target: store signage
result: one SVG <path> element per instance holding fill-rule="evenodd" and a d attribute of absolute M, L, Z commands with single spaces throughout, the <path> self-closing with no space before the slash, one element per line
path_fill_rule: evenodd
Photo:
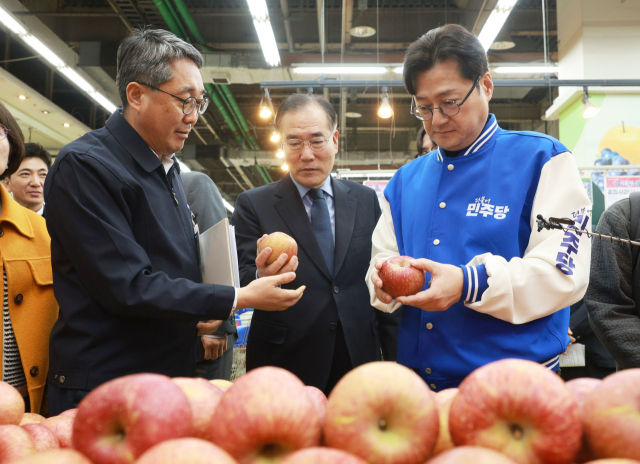
<path fill-rule="evenodd" d="M 622 199 L 629 197 L 632 192 L 640 192 L 640 176 L 618 176 L 614 177 L 605 177 L 605 208 L 609 208 L 613 204 Z"/>

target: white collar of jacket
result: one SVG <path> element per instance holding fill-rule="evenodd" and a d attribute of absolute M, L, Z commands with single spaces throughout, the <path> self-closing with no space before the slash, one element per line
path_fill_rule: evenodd
<path fill-rule="evenodd" d="M 496 133 L 500 128 L 497 123 L 496 116 L 490 113 L 489 118 L 481 133 L 475 141 L 468 147 L 462 150 L 458 157 L 465 156 L 479 152 L 484 145 L 490 140 L 493 139 Z M 445 155 L 439 146 L 436 153 L 437 160 L 442 163 Z"/>

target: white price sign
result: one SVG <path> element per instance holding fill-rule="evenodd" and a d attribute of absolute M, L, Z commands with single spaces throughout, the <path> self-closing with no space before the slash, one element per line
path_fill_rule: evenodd
<path fill-rule="evenodd" d="M 617 177 L 605 177 L 605 208 L 609 208 L 613 204 L 622 199 L 629 197 L 632 192 L 640 192 L 640 176 L 621 176 Z"/>

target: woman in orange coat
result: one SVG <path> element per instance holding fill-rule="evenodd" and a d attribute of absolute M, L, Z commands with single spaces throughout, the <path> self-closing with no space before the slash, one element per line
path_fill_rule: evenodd
<path fill-rule="evenodd" d="M 0 338 L 2 345 L 0 372 L 3 380 L 19 390 L 33 413 L 39 413 L 41 409 L 49 364 L 49 336 L 54 323 L 58 316 L 58 305 L 54 296 L 50 250 L 50 240 L 44 219 L 36 213 L 24 208 L 14 201 L 4 187 L 0 187 L 0 259 L 3 270 L 3 323 L 0 329 Z M 16 171 L 24 156 L 24 138 L 17 122 L 0 102 L 0 173 Z"/>

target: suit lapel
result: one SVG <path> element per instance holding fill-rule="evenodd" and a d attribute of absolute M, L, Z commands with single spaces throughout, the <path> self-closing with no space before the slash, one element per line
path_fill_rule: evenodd
<path fill-rule="evenodd" d="M 332 179 L 332 183 L 334 195 L 335 221 L 335 253 L 334 276 L 337 276 L 344 261 L 348 250 L 353 232 L 357 207 L 357 199 L 348 193 L 350 189 L 340 181 Z"/>
<path fill-rule="evenodd" d="M 279 183 L 279 187 L 274 194 L 281 199 L 274 204 L 275 208 L 278 213 L 286 224 L 300 248 L 304 249 L 313 262 L 330 281 L 331 277 L 321 251 L 316 239 L 303 203 L 299 193 L 288 174 Z"/>

